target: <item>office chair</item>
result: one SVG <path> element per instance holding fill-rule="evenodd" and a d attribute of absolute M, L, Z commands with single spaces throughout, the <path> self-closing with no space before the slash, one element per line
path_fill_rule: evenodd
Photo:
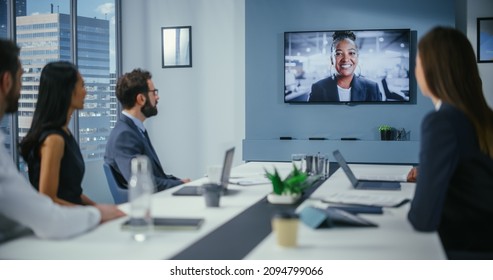
<path fill-rule="evenodd" d="M 386 78 L 385 78 L 381 80 L 384 91 L 386 98 L 386 100 L 407 101 L 404 97 L 396 93 L 389 90 Z"/>
<path fill-rule="evenodd" d="M 119 204 L 123 203 L 128 202 L 128 188 L 117 180 L 117 178 L 121 177 L 121 175 L 117 174 L 109 164 L 105 163 L 103 163 L 103 168 L 106 176 L 110 191 L 114 200 L 115 204 Z"/>

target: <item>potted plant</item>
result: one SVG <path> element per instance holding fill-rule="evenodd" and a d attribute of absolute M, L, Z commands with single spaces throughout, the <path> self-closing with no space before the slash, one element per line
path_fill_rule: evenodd
<path fill-rule="evenodd" d="M 391 126 L 387 125 L 381 125 L 379 128 L 381 139 L 382 140 L 392 140 L 392 132 L 393 128 Z"/>
<path fill-rule="evenodd" d="M 267 200 L 271 203 L 278 204 L 291 204 L 296 202 L 300 199 L 302 194 L 304 190 L 312 185 L 318 178 L 317 176 L 312 176 L 310 177 L 305 173 L 300 170 L 293 164 L 293 171 L 283 180 L 275 167 L 273 173 L 266 171 L 266 177 L 272 182 L 273 192 L 267 196 Z"/>

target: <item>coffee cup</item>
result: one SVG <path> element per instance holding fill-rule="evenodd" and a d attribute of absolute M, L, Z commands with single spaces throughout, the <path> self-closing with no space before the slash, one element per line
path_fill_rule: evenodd
<path fill-rule="evenodd" d="M 203 195 L 205 199 L 206 206 L 209 207 L 219 207 L 220 198 L 222 190 L 222 186 L 218 184 L 211 183 L 207 183 L 202 186 Z"/>
<path fill-rule="evenodd" d="M 276 237 L 277 243 L 279 246 L 286 247 L 297 247 L 297 240 L 299 220 L 299 216 L 294 213 L 282 212 L 274 215 L 272 219 L 272 228 L 274 233 Z"/>

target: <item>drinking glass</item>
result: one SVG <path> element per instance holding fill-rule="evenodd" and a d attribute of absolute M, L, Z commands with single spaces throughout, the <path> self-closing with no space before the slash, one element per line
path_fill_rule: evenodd
<path fill-rule="evenodd" d="M 306 167 L 306 155 L 304 154 L 292 154 L 291 156 L 292 164 L 296 166 L 297 169 L 304 172 Z"/>
<path fill-rule="evenodd" d="M 329 165 L 328 156 L 323 154 L 318 154 L 316 158 L 316 175 L 318 175 L 322 178 L 324 179 L 328 178 L 329 172 Z"/>

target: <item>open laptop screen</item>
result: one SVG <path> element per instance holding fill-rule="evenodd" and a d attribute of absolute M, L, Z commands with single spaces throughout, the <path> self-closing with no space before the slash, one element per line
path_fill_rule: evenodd
<path fill-rule="evenodd" d="M 346 174 L 350 181 L 353 186 L 356 186 L 358 182 L 358 180 L 354 174 L 349 167 L 346 161 L 343 157 L 339 150 L 335 150 L 333 153 L 334 157 L 340 166 Z"/>
<path fill-rule="evenodd" d="M 340 152 L 337 150 L 332 153 L 342 169 L 349 179 L 353 187 L 357 189 L 378 190 L 400 190 L 402 185 L 398 182 L 389 181 L 369 180 L 358 180 L 350 168 Z"/>
<path fill-rule="evenodd" d="M 226 152 L 223 165 L 221 177 L 221 185 L 226 189 L 229 183 L 229 179 L 232 167 L 235 147 L 229 148 Z"/>

